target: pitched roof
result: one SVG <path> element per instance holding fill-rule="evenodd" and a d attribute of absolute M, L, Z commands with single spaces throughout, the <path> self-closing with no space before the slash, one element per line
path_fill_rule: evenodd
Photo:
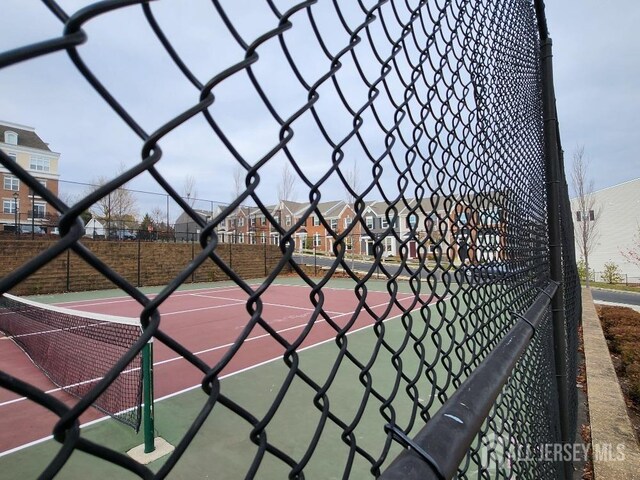
<path fill-rule="evenodd" d="M 317 206 L 317 208 L 323 217 L 328 218 L 340 216 L 339 215 L 341 208 L 335 208 L 340 206 L 345 202 L 341 200 L 336 201 L 331 201 L 319 203 Z"/>
<path fill-rule="evenodd" d="M 308 208 L 309 204 L 305 203 L 283 200 L 274 206 L 272 213 L 276 211 L 281 207 L 283 207 L 290 211 L 294 215 L 296 215 L 305 209 Z"/>
<path fill-rule="evenodd" d="M 51 151 L 47 144 L 36 134 L 34 128 L 23 126 L 21 128 L 10 123 L 0 122 L 0 142 L 4 142 L 4 133 L 7 131 L 15 132 L 18 136 L 18 146 L 20 146 L 37 149 L 48 151 Z"/>

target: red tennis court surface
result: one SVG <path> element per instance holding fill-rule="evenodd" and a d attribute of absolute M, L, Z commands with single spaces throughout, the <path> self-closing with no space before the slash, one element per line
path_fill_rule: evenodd
<path fill-rule="evenodd" d="M 230 359 L 220 362 L 233 344 L 242 334 L 251 317 L 247 310 L 248 295 L 238 287 L 219 287 L 206 289 L 180 291 L 173 294 L 161 307 L 161 329 L 197 355 L 210 366 L 220 363 L 220 375 L 229 375 L 281 357 L 286 348 L 260 325 L 254 327 L 238 350 Z M 308 286 L 273 285 L 261 296 L 262 320 L 288 343 L 300 342 L 298 349 L 318 344 L 335 338 L 336 330 L 320 315 L 310 328 L 306 328 L 315 308 L 309 297 L 311 290 Z M 0 455 L 49 436 L 57 417 L 30 401 L 4 389 L 0 389 Z M 159 342 L 154 343 L 154 377 L 155 399 L 161 399 L 198 386 L 204 374 Z M 5 337 L 0 337 L 0 361 L 5 371 L 46 391 L 71 406 L 77 399 L 55 387 L 14 343 Z M 339 327 L 352 331 L 370 326 L 374 323 L 374 317 L 363 308 L 353 317 L 359 301 L 352 289 L 322 288 L 322 309 Z M 76 310 L 122 316 L 138 317 L 142 308 L 134 300 L 119 298 L 66 302 L 59 305 Z M 367 308 L 377 317 L 391 318 L 402 313 L 401 309 L 394 305 L 388 293 L 369 291 L 366 295 Z M 90 408 L 80 419 L 84 423 L 104 417 L 100 412 Z M 399 294 L 396 299 L 404 308 L 410 307 L 415 298 L 414 294 Z"/>

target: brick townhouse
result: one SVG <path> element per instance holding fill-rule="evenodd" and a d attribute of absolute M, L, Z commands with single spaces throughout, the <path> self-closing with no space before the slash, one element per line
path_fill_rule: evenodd
<path fill-rule="evenodd" d="M 460 263 L 497 259 L 505 249 L 499 199 L 495 196 L 467 198 L 454 196 L 432 196 L 419 202 L 413 198 L 391 208 L 385 201 L 365 202 L 360 221 L 353 223 L 357 215 L 353 205 L 341 200 L 322 202 L 309 214 L 310 203 L 283 201 L 265 207 L 271 216 L 294 241 L 296 251 L 316 249 L 314 250 L 333 255 L 335 239 L 347 232 L 343 239 L 350 254 L 374 256 L 376 243 L 381 245 L 383 257 L 397 257 L 401 254 L 408 259 L 437 255 Z M 224 221 L 218 229 L 218 237 L 221 242 L 247 244 L 264 244 L 279 245 L 283 234 L 258 207 L 240 207 Z"/>

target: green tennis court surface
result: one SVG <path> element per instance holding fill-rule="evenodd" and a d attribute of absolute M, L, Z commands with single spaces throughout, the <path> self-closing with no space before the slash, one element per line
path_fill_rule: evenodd
<path fill-rule="evenodd" d="M 331 371 L 341 350 L 333 339 L 298 352 L 299 369 L 321 388 L 327 386 L 325 399 L 297 376 L 285 392 L 281 391 L 290 369 L 280 357 L 221 379 L 221 393 L 258 419 L 264 418 L 279 394 L 284 394 L 284 399 L 265 429 L 267 442 L 299 462 L 309 456 L 304 472 L 306 478 L 342 478 L 347 465 L 351 462 L 351 478 L 365 477 L 372 464 L 349 447 L 353 444 L 371 454 L 375 460 L 384 455 L 386 435 L 383 428 L 392 417 L 403 428 L 412 426 L 412 435 L 424 425 L 414 399 L 432 413 L 438 409 L 447 393 L 457 388 L 452 379 L 466 377 L 460 370 L 460 357 L 467 363 L 474 353 L 465 341 L 465 328 L 446 328 L 446 324 L 459 324 L 467 311 L 458 295 L 408 315 L 392 318 L 374 328 L 383 329 L 386 347 L 380 344 L 372 325 L 346 336 L 348 351 L 365 369 L 344 356 L 336 371 Z M 218 402 L 195 439 L 172 472 L 169 478 L 242 478 L 249 471 L 259 452 L 258 446 L 251 441 L 253 426 Z M 156 402 L 156 434 L 176 446 L 206 402 L 206 395 L 199 387 Z M 49 462 L 61 446 L 54 440 L 43 442 L 0 457 L 0 471 L 7 472 L 14 478 L 34 478 Z M 142 434 L 137 435 L 129 428 L 110 419 L 82 428 L 82 436 L 120 452 L 125 452 L 143 442 Z M 76 450 L 60 473 L 58 478 L 135 478 L 125 470 Z M 287 478 L 292 468 L 269 453 L 265 453 L 259 464 L 256 478 Z M 92 293 L 48 297 L 47 301 L 56 302 L 91 298 Z M 382 469 L 403 449 L 393 441 Z M 333 279 L 329 287 L 354 289 L 353 281 Z M 368 282 L 368 290 L 386 291 L 385 282 Z M 323 419 L 322 410 L 335 415 L 343 424 L 339 426 L 329 418 Z M 155 472 L 163 465 L 165 457 L 149 465 Z M 315 434 L 320 436 L 314 451 L 308 451 Z M 118 292 L 100 292 L 99 297 L 117 296 Z M 281 284 L 300 284 L 294 279 L 282 279 Z M 400 283 L 400 291 L 410 293 L 408 284 Z M 403 377 L 399 376 L 395 366 L 401 365 Z"/>

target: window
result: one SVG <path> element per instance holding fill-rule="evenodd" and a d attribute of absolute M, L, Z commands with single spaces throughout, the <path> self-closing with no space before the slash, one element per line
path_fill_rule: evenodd
<path fill-rule="evenodd" d="M 4 189 L 7 190 L 15 191 L 19 191 L 19 179 L 16 177 L 8 175 L 4 176 Z"/>
<path fill-rule="evenodd" d="M 7 153 L 7 156 L 13 160 L 13 161 L 17 161 L 17 157 L 16 154 L 12 153 Z"/>
<path fill-rule="evenodd" d="M 338 227 L 338 219 L 331 219 L 330 224 L 332 230 L 333 228 L 334 232 Z"/>
<path fill-rule="evenodd" d="M 244 243 L 244 234 L 242 233 L 241 232 L 238 236 L 238 243 Z"/>
<path fill-rule="evenodd" d="M 589 219 L 590 221 L 594 221 L 595 219 L 594 212 L 595 211 L 591 210 L 589 212 Z"/>
<path fill-rule="evenodd" d="M 382 218 L 381 221 L 381 228 L 385 229 L 388 228 L 388 224 L 389 225 L 386 219 L 384 218 Z"/>
<path fill-rule="evenodd" d="M 4 143 L 10 144 L 13 145 L 17 145 L 18 143 L 18 137 L 17 133 L 10 131 L 5 131 L 4 136 Z"/>
<path fill-rule="evenodd" d="M 261 217 L 261 224 L 262 226 L 266 225 L 266 217 Z"/>
<path fill-rule="evenodd" d="M 286 215 L 285 218 L 285 226 L 291 226 L 291 217 L 290 215 Z"/>
<path fill-rule="evenodd" d="M 368 216 L 365 218 L 366 222 L 366 226 L 371 229 L 372 228 L 374 227 L 374 221 L 373 217 L 369 216 Z"/>
<path fill-rule="evenodd" d="M 314 226 L 318 226 L 320 225 L 320 221 L 318 217 L 314 215 L 312 217 L 312 225 Z"/>
<path fill-rule="evenodd" d="M 50 172 L 50 159 L 41 156 L 33 155 L 32 154 L 30 162 L 30 169 L 33 170 L 45 172 Z"/>
<path fill-rule="evenodd" d="M 416 226 L 418 222 L 418 217 L 414 212 L 407 217 L 407 222 L 410 229 L 414 229 Z"/>
<path fill-rule="evenodd" d="M 242 217 L 238 218 L 238 225 L 239 227 L 243 227 L 244 225 L 244 219 L 245 218 Z"/>
<path fill-rule="evenodd" d="M 250 233 L 249 236 L 249 243 L 252 244 L 256 244 L 256 238 L 254 234 L 252 233 Z"/>
<path fill-rule="evenodd" d="M 256 224 L 256 219 L 255 217 L 251 217 L 250 220 L 250 224 L 253 228 Z"/>
<path fill-rule="evenodd" d="M 578 211 L 576 213 L 576 220 L 579 222 L 581 222 L 581 213 L 582 212 Z"/>
<path fill-rule="evenodd" d="M 261 243 L 264 244 L 266 243 L 266 235 L 267 234 L 263 233 L 261 235 Z M 264 219 L 263 220 L 264 222 Z"/>
<path fill-rule="evenodd" d="M 19 201 L 17 205 L 15 204 L 17 203 L 13 200 L 3 200 L 3 213 L 8 214 L 13 214 L 17 213 L 15 207 L 18 206 L 19 209 Z"/>
<path fill-rule="evenodd" d="M 344 218 L 344 227 L 346 230 L 351 223 L 351 218 L 350 216 L 346 216 L 348 217 Z"/>
<path fill-rule="evenodd" d="M 236 225 L 236 221 L 235 219 L 231 219 L 230 223 L 231 225 L 231 227 L 235 227 Z"/>
<path fill-rule="evenodd" d="M 46 204 L 43 202 L 35 202 L 33 206 L 33 218 L 44 218 L 46 213 Z"/>
<path fill-rule="evenodd" d="M 313 245 L 314 247 L 318 247 L 322 245 L 321 244 L 320 234 L 316 233 L 313 238 Z"/>

